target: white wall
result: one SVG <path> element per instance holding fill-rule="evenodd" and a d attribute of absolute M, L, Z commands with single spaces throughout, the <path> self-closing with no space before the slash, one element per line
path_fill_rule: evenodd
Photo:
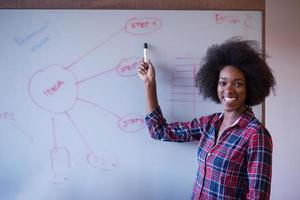
<path fill-rule="evenodd" d="M 299 129 L 300 121 L 299 117 L 300 111 L 300 33 L 300 0 L 266 0 L 266 50 L 269 55 L 268 62 L 274 71 L 277 82 L 277 89 L 276 96 L 271 95 L 266 101 L 266 126 L 271 133 L 273 138 L 274 147 L 273 158 L 273 173 L 271 199 L 274 200 L 282 200 L 280 199 L 292 200 L 300 198 L 300 186 L 299 182 L 300 178 L 300 133 Z"/>

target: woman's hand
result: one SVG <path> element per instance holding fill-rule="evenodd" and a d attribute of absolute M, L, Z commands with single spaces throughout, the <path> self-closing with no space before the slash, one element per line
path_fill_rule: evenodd
<path fill-rule="evenodd" d="M 144 81 L 144 83 L 151 83 L 155 82 L 155 71 L 153 66 L 151 62 L 148 59 L 148 62 L 141 61 L 140 65 L 138 69 L 138 74 L 140 79 Z"/>

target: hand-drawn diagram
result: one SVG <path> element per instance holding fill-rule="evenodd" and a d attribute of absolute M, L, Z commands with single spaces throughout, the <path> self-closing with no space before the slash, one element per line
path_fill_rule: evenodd
<path fill-rule="evenodd" d="M 9 124 L 9 125 L 15 129 L 22 135 L 23 135 L 26 140 L 27 141 L 33 143 L 34 141 L 33 137 L 24 131 L 23 128 L 20 127 L 17 123 L 15 118 L 15 113 L 11 112 L 0 112 L 0 121 L 4 121 Z"/>
<path fill-rule="evenodd" d="M 253 15 L 249 14 L 248 13 L 245 17 L 241 18 L 241 16 L 229 14 L 215 13 L 215 20 L 216 24 L 228 24 L 235 25 L 242 24 L 244 30 L 243 37 L 244 35 L 245 39 L 249 39 L 249 31 L 254 27 L 253 23 L 255 23 L 254 20 Z"/>
<path fill-rule="evenodd" d="M 137 68 L 141 59 L 135 56 L 127 58 L 121 58 L 119 64 L 108 70 L 103 71 L 86 78 L 78 80 L 77 75 L 71 71 L 79 62 L 90 55 L 95 51 L 118 36 L 122 32 L 135 35 L 142 35 L 149 34 L 161 28 L 161 20 L 157 18 L 133 18 L 128 20 L 124 27 L 80 56 L 75 61 L 68 65 L 50 65 L 35 72 L 30 79 L 28 83 L 28 92 L 34 104 L 44 111 L 57 115 L 62 114 L 66 116 L 76 132 L 78 133 L 87 150 L 86 160 L 90 166 L 103 171 L 115 169 L 118 165 L 118 160 L 116 155 L 110 151 L 94 152 L 92 148 L 82 132 L 78 127 L 70 113 L 71 110 L 75 107 L 77 102 L 79 102 L 91 105 L 106 112 L 106 113 L 115 117 L 117 121 L 116 123 L 121 130 L 125 132 L 136 132 L 141 130 L 145 127 L 144 116 L 136 113 L 128 113 L 124 117 L 90 100 L 80 97 L 79 92 L 79 85 L 87 81 L 104 76 L 109 73 L 116 73 L 123 78 L 130 78 L 137 75 Z M 68 147 L 64 146 L 58 145 L 56 129 L 56 118 L 52 117 L 52 132 L 54 141 L 54 145 L 51 151 L 51 167 L 54 174 L 54 179 L 53 183 L 60 184 L 68 180 L 67 173 L 71 165 L 70 153 Z"/>
<path fill-rule="evenodd" d="M 29 42 L 35 37 L 40 34 L 45 32 L 49 27 L 49 22 L 47 21 L 39 28 L 26 35 L 22 37 L 14 37 L 14 41 L 17 45 L 21 46 Z M 39 39 L 38 41 L 34 41 L 34 43 L 30 44 L 29 45 L 30 48 L 32 52 L 35 52 L 47 43 L 49 42 L 50 38 L 48 34 L 47 33 L 44 37 L 40 38 Z"/>
<path fill-rule="evenodd" d="M 175 111 L 177 107 L 178 109 L 179 104 L 184 104 L 187 113 L 191 113 L 194 117 L 196 115 L 195 110 L 196 112 L 197 94 L 197 90 L 195 86 L 194 78 L 196 74 L 197 69 L 199 69 L 200 65 L 200 58 L 186 58 L 182 57 L 184 58 L 177 58 L 175 61 L 172 73 L 172 87 L 171 91 L 172 111 L 172 115 L 175 119 Z"/>

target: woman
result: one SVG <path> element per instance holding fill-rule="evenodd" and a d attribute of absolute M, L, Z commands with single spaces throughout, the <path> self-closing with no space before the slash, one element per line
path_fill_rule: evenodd
<path fill-rule="evenodd" d="M 150 134 L 153 138 L 166 141 L 185 142 L 199 139 L 198 160 L 198 169 L 193 191 L 192 199 L 269 199 L 270 195 L 272 163 L 272 140 L 268 131 L 254 116 L 251 107 L 261 103 L 275 87 L 275 80 L 271 70 L 259 52 L 255 41 L 244 41 L 237 38 L 232 38 L 219 45 L 214 45 L 209 48 L 200 69 L 197 73 L 195 79 L 196 86 L 203 96 L 223 105 L 224 112 L 199 117 L 189 122 L 182 122 L 166 123 L 158 103 L 154 68 L 151 62 L 142 62 L 139 68 L 139 77 L 144 81 L 147 103 L 147 112 L 146 121 Z"/>

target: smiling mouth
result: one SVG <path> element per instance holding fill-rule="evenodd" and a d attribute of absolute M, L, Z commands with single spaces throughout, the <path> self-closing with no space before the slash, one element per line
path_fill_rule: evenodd
<path fill-rule="evenodd" d="M 230 103 L 231 103 L 237 100 L 237 98 L 235 97 L 225 97 L 223 98 L 225 102 Z"/>

